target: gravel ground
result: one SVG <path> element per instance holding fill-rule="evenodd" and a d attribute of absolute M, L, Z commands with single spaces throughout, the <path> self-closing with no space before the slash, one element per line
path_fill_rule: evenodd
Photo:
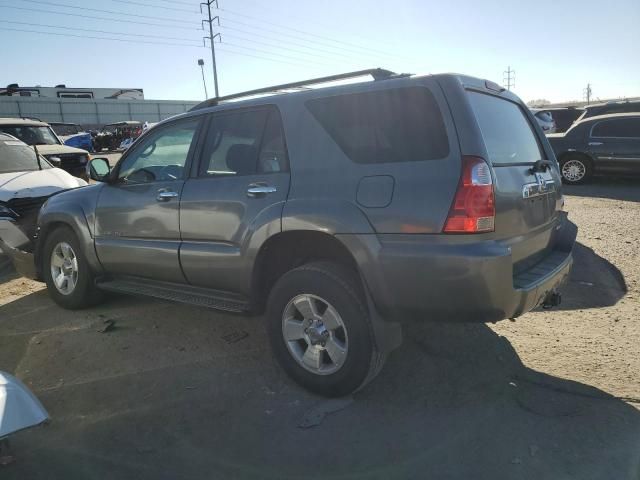
<path fill-rule="evenodd" d="M 488 326 L 421 322 L 406 326 L 404 346 L 392 354 L 380 376 L 364 390 L 349 398 L 329 401 L 307 393 L 288 380 L 272 360 L 261 319 L 227 315 L 196 308 L 118 296 L 89 311 L 68 312 L 54 306 L 40 284 L 6 274 L 0 281 L 0 369 L 14 373 L 34 390 L 53 418 L 47 426 L 19 433 L 11 438 L 16 462 L 0 469 L 2 479 L 169 478 L 314 478 L 634 479 L 640 478 L 640 340 L 639 310 L 640 180 L 597 180 L 593 184 L 567 189 L 567 209 L 580 230 L 571 280 L 564 289 L 563 304 L 552 311 L 534 311 L 514 321 Z M 105 320 L 115 321 L 115 328 L 104 333 Z"/>

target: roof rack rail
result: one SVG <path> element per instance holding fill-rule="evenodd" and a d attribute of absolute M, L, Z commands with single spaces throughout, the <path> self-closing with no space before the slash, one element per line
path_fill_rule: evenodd
<path fill-rule="evenodd" d="M 388 79 L 400 76 L 406 76 L 406 74 L 397 74 L 389 70 L 378 68 L 369 69 L 334 75 L 324 77 L 320 77 L 307 80 L 272 86 L 233 94 L 225 96 L 212 98 L 198 104 L 190 109 L 190 111 L 200 110 L 201 109 L 218 105 L 220 102 L 267 93 L 274 93 L 280 90 L 291 89 L 303 87 L 310 85 L 325 83 L 370 75 L 375 81 Z"/>

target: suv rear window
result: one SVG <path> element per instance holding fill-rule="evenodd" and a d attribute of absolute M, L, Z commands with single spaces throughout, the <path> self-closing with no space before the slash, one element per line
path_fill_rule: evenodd
<path fill-rule="evenodd" d="M 431 91 L 423 87 L 407 88 L 343 95 L 308 101 L 307 107 L 326 131 L 350 159 L 357 163 L 381 163 L 406 162 L 439 159 L 449 156 L 449 144 L 446 130 L 441 112 Z"/>
<path fill-rule="evenodd" d="M 521 107 L 511 101 L 486 94 L 469 91 L 468 96 L 484 139 L 488 154 L 488 160 L 494 165 L 532 163 L 544 158 L 539 143 L 531 126 Z"/>

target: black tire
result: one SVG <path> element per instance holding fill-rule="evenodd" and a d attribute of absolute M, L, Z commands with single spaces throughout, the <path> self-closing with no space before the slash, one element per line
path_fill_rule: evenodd
<path fill-rule="evenodd" d="M 331 397 L 343 396 L 354 392 L 361 388 L 374 378 L 382 367 L 385 357 L 377 348 L 368 311 L 358 276 L 347 269 L 330 262 L 315 262 L 301 266 L 286 273 L 277 282 L 270 293 L 267 306 L 267 328 L 274 355 L 279 363 L 289 376 L 304 388 L 321 395 Z M 337 371 L 323 375 L 311 372 L 302 366 L 289 349 L 283 333 L 283 315 L 287 307 L 294 298 L 306 294 L 319 297 L 328 302 L 339 314 L 348 338 L 346 357 Z"/>
<path fill-rule="evenodd" d="M 73 310 L 85 308 L 95 305 L 103 300 L 104 294 L 95 287 L 94 276 L 86 259 L 75 234 L 69 227 L 59 227 L 46 236 L 42 259 L 42 273 L 50 296 L 57 304 L 64 308 Z M 53 250 L 63 242 L 68 244 L 72 249 L 77 262 L 77 281 L 73 290 L 67 294 L 61 293 L 56 286 L 52 276 L 51 265 Z"/>
<path fill-rule="evenodd" d="M 593 172 L 593 168 L 591 160 L 584 156 L 577 155 L 573 156 L 565 156 L 559 163 L 562 180 L 565 184 L 573 185 L 582 184 L 589 180 Z M 574 162 L 580 169 L 580 164 L 584 170 L 584 175 L 580 178 L 572 178 L 568 177 L 565 167 L 570 162 Z"/>

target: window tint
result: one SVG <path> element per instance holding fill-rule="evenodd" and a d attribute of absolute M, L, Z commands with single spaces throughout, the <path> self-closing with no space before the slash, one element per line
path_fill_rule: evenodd
<path fill-rule="evenodd" d="M 506 164 L 530 163 L 544 158 L 541 150 L 536 136 L 529 122 L 521 108 L 516 103 L 490 95 L 469 91 L 468 96 L 480 127 L 491 163 L 495 165 Z"/>
<path fill-rule="evenodd" d="M 263 110 L 243 111 L 214 115 L 210 124 L 207 136 L 207 141 L 200 170 L 200 175 L 249 175 L 257 173 L 273 173 L 287 170 L 287 156 L 279 113 L 274 109 L 261 109 Z"/>
<path fill-rule="evenodd" d="M 157 181 L 168 181 L 184 178 L 185 166 L 190 148 L 198 126 L 199 118 L 178 122 L 166 127 L 151 131 L 134 146 L 134 150 L 125 159 L 119 169 L 119 179 L 128 183 L 149 183 Z"/>
<path fill-rule="evenodd" d="M 599 122 L 593 127 L 591 135 L 593 137 L 609 137 L 632 138 L 640 138 L 640 118 L 626 118 L 622 119 L 616 119 Z"/>
<path fill-rule="evenodd" d="M 449 152 L 449 144 L 443 118 L 437 103 L 431 92 L 426 88 L 416 87 L 346 95 L 318 99 L 307 102 L 307 107 L 326 131 L 351 160 L 358 163 L 378 163 L 418 161 L 445 158 Z"/>

